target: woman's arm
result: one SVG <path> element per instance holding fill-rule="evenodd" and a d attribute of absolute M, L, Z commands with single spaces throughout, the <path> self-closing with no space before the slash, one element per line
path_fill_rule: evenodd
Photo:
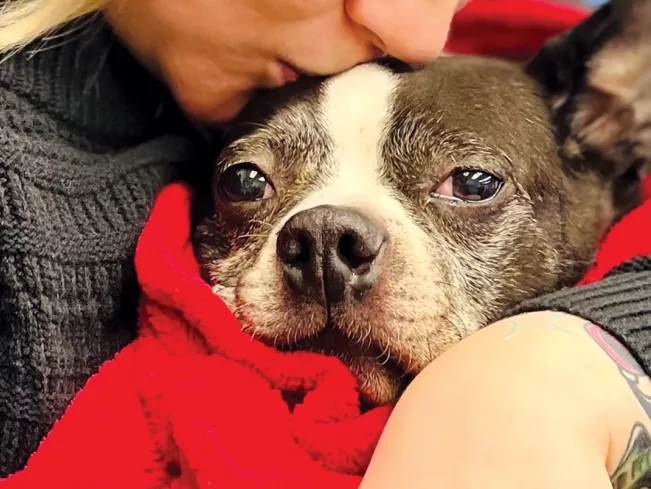
<path fill-rule="evenodd" d="M 494 324 L 465 340 L 435 361 L 415 380 L 398 404 L 387 426 L 362 485 L 362 489 L 408 488 L 522 488 L 557 489 L 563 487 L 609 488 L 612 484 L 622 489 L 647 487 L 644 479 L 651 476 L 651 460 L 644 457 L 651 448 L 649 406 L 645 392 L 651 392 L 651 382 L 624 348 L 600 328 L 578 317 L 547 311 L 520 315 Z"/>

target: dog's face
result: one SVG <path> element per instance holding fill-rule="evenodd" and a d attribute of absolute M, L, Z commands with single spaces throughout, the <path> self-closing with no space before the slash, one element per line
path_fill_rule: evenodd
<path fill-rule="evenodd" d="M 650 145 L 640 134 L 644 121 L 613 123 L 609 105 L 586 96 L 594 90 L 590 70 L 577 71 L 564 86 L 560 71 L 549 79 L 556 57 L 542 52 L 525 70 L 504 61 L 449 56 L 415 72 L 397 63 L 366 64 L 334 78 L 306 81 L 257 98 L 234 124 L 216 167 L 210 213 L 197 224 L 195 243 L 200 263 L 214 290 L 228 302 L 250 334 L 282 349 L 321 351 L 339 356 L 358 377 L 363 395 L 371 404 L 394 401 L 407 380 L 456 342 L 503 315 L 508 308 L 531 296 L 573 283 L 592 261 L 599 238 L 618 214 L 636 203 L 638 162 Z M 577 39 L 561 39 L 549 49 L 576 50 Z M 618 131 L 617 141 L 628 140 L 626 152 L 612 152 L 612 133 Z M 623 36 L 621 30 L 603 42 L 597 53 Z M 600 22 L 612 22 L 616 12 L 609 8 Z M 585 67 L 594 54 L 575 61 Z M 628 81 L 638 88 L 642 75 Z M 600 88 L 599 93 L 608 100 L 609 93 Z M 609 137 L 602 135 L 606 120 Z M 624 108 L 636 108 L 633 99 Z"/>

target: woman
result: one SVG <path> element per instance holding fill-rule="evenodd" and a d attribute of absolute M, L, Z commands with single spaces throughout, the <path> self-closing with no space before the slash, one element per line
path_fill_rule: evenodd
<path fill-rule="evenodd" d="M 333 74 L 385 52 L 411 62 L 426 62 L 440 53 L 457 0 L 225 0 L 172 2 L 163 0 L 102 0 L 34 1 L 5 1 L 0 19 L 0 50 L 23 49 L 0 64 L 1 116 L 0 219 L 0 476 L 18 469 L 87 378 L 132 337 L 135 296 L 130 262 L 134 244 L 157 190 L 176 175 L 199 179 L 205 145 L 181 112 L 196 124 L 219 124 L 236 115 L 254 88 L 281 86 L 302 73 Z M 575 317 L 542 312 L 495 324 L 459 345 L 419 377 L 396 410 L 364 483 L 367 488 L 536 484 L 552 488 L 563 483 L 609 485 L 605 463 L 614 468 L 636 420 L 644 422 L 637 401 L 606 356 L 595 345 L 578 316 L 593 317 L 621 336 L 648 367 L 651 360 L 645 353 L 649 335 L 610 316 L 608 298 L 599 303 L 600 316 L 590 315 L 597 309 L 578 292 L 568 295 Z M 83 14 L 98 11 L 104 19 L 71 21 Z M 603 296 L 614 297 L 622 286 L 604 285 Z M 499 340 L 514 323 L 517 327 L 507 343 Z M 479 362 L 492 364 L 491 369 L 469 370 Z M 569 393 L 556 388 L 572 380 Z M 551 298 L 548 307 L 557 308 L 560 299 Z M 546 360 L 551 350 L 556 358 L 552 366 Z M 477 443 L 461 447 L 470 438 Z"/>

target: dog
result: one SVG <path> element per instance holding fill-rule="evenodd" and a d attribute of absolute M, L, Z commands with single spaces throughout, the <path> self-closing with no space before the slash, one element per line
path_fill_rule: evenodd
<path fill-rule="evenodd" d="M 283 350 L 310 350 L 338 356 L 357 376 L 362 398 L 371 405 L 395 401 L 411 378 L 443 352 L 467 336 L 502 317 L 523 300 L 576 283 L 592 262 L 600 239 L 617 218 L 639 203 L 640 179 L 651 156 L 651 0 L 620 0 L 603 6 L 581 25 L 548 43 L 524 66 L 502 60 L 448 55 L 422 68 L 387 59 L 364 64 L 335 77 L 302 79 L 292 85 L 256 96 L 224 134 L 224 147 L 216 162 L 211 192 L 192 238 L 204 277 L 233 310 L 249 334 Z"/>

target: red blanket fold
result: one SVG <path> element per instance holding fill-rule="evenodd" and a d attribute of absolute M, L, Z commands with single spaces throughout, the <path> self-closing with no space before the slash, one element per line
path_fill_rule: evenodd
<path fill-rule="evenodd" d="M 139 241 L 135 263 L 143 293 L 140 336 L 92 377 L 22 471 L 0 482 L 0 489 L 24 488 L 73 489 L 157 488 L 189 489 L 227 488 L 357 488 L 391 408 L 383 406 L 360 415 L 354 377 L 338 360 L 310 353 L 281 353 L 248 337 L 229 310 L 200 277 L 189 238 L 190 191 L 178 183 L 163 189 Z M 576 10 L 528 0 L 517 0 L 518 8 L 509 0 L 474 0 L 455 25 L 449 51 L 507 54 L 502 45 L 479 45 L 455 34 L 478 23 L 484 25 L 480 40 L 495 39 L 489 32 L 511 32 L 510 46 L 533 52 L 547 36 L 565 29 L 585 15 Z M 651 252 L 651 244 L 626 238 L 638 230 L 640 219 L 651 217 L 651 200 L 615 227 L 588 279 L 596 280 L 611 267 L 631 255 Z M 304 397 L 292 410 L 285 399 L 287 392 Z M 540 36 L 529 36 L 533 25 L 538 25 Z M 525 5 L 535 5 L 527 17 Z"/>

